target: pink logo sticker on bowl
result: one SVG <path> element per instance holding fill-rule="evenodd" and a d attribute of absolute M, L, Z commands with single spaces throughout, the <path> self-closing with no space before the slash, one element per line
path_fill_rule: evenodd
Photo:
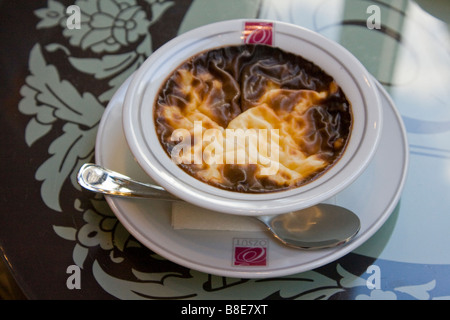
<path fill-rule="evenodd" d="M 268 243 L 269 243 L 267 239 L 260 239 L 238 238 L 233 238 L 233 266 L 267 266 L 267 253 Z"/>
<path fill-rule="evenodd" d="M 273 23 L 265 22 L 245 22 L 243 34 L 243 39 L 244 43 L 251 44 L 260 44 L 273 45 Z"/>

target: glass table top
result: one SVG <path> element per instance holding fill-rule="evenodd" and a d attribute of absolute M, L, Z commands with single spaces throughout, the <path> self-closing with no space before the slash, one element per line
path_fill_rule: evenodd
<path fill-rule="evenodd" d="M 448 231 L 450 200 L 450 90 L 450 5 L 449 1 L 325 0 L 316 1 L 296 0 L 228 0 L 112 0 L 74 1 L 72 7 L 56 0 L 0 2 L 0 29 L 2 72 L 0 124 L 3 150 L 0 159 L 2 167 L 2 210 L 0 214 L 0 247 L 5 261 L 26 297 L 32 299 L 370 299 L 450 299 L 450 235 Z M 204 273 L 178 265 L 144 247 L 119 222 L 103 197 L 82 190 L 76 183 L 76 172 L 83 163 L 95 161 L 96 136 L 106 107 L 125 80 L 159 47 L 176 36 L 194 28 L 213 22 L 237 18 L 278 20 L 305 27 L 339 43 L 357 57 L 391 97 L 406 129 L 409 151 L 409 169 L 401 198 L 389 218 L 373 237 L 344 257 L 313 270 L 280 278 L 260 279 L 238 279 Z M 363 201 L 372 195 L 356 195 L 355 201 Z M 383 172 L 374 170 L 374 174 L 383 176 Z"/>

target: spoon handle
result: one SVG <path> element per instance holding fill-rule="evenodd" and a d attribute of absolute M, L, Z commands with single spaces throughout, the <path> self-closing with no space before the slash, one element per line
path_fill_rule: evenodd
<path fill-rule="evenodd" d="M 167 200 L 174 201 L 179 199 L 172 195 L 164 189 L 158 186 L 135 181 L 128 177 L 95 164 L 87 163 L 82 166 L 79 171 L 77 177 L 78 183 L 84 188 L 91 191 L 114 196 L 149 198 L 155 198 L 161 200 Z"/>
<path fill-rule="evenodd" d="M 274 216 L 261 216 L 256 218 L 267 226 L 270 232 L 285 245 L 300 249 L 316 249 L 333 247 L 347 242 L 358 233 L 360 226 L 360 221 L 354 213 L 344 208 L 322 204 L 307 209 Z M 159 200 L 182 201 L 158 186 L 135 181 L 128 177 L 94 164 L 87 163 L 80 168 L 77 178 L 79 184 L 84 188 L 91 191 L 108 195 L 126 197 L 154 198 Z"/>

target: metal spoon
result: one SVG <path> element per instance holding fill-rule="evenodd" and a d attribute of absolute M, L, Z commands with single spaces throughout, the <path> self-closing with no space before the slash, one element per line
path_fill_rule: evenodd
<path fill-rule="evenodd" d="M 306 209 L 279 215 L 259 216 L 255 218 L 262 222 L 275 237 L 287 246 L 302 249 L 318 249 L 334 247 L 346 243 L 356 236 L 360 228 L 360 220 L 353 212 L 338 206 L 327 204 L 320 204 Z M 160 200 L 183 201 L 158 186 L 135 181 L 128 177 L 97 165 L 88 163 L 83 165 L 78 172 L 78 183 L 84 188 L 91 191 L 114 196 L 152 198 Z"/>

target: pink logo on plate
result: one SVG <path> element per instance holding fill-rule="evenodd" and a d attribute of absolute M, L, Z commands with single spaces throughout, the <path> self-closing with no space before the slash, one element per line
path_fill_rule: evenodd
<path fill-rule="evenodd" d="M 234 238 L 233 241 L 233 248 L 234 252 L 233 259 L 233 265 L 238 266 L 267 266 L 267 249 L 268 243 L 267 239 L 252 239 Z"/>
<path fill-rule="evenodd" d="M 243 33 L 243 38 L 245 43 L 250 44 L 260 44 L 273 45 L 273 23 L 265 22 L 245 22 L 245 25 Z"/>

